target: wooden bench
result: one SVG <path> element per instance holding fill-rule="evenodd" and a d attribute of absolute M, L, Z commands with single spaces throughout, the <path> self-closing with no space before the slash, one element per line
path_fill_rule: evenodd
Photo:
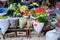
<path fill-rule="evenodd" d="M 11 35 L 9 36 L 13 35 L 13 32 L 15 32 L 14 37 L 19 37 L 23 36 L 24 37 L 28 37 L 28 28 L 22 28 L 22 29 L 18 27 L 16 28 L 9 28 L 7 32 L 6 32 L 4 36 L 3 34 L 3 36 L 5 40 L 6 36 L 8 36 Z"/>

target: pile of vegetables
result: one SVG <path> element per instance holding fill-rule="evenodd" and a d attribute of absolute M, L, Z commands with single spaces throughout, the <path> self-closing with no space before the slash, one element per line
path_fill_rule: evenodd
<path fill-rule="evenodd" d="M 20 12 L 24 12 L 29 9 L 28 8 L 28 7 L 24 5 L 20 7 L 19 10 Z"/>
<path fill-rule="evenodd" d="M 46 25 L 48 23 L 47 16 L 46 12 L 43 10 L 45 9 L 41 10 L 42 11 L 37 14 L 36 15 L 36 11 L 32 10 L 29 12 L 31 12 L 31 16 L 32 16 L 37 19 L 38 19 L 39 22 L 42 22 Z M 40 10 L 40 9 L 39 8 L 39 10 Z"/>
<path fill-rule="evenodd" d="M 18 10 L 19 7 L 18 6 L 16 3 L 12 3 L 11 5 L 10 3 L 10 7 L 9 5 L 8 10 L 13 9 L 14 10 Z"/>
<path fill-rule="evenodd" d="M 13 14 L 14 17 L 18 17 L 22 15 L 18 12 L 16 10 Z"/>
<path fill-rule="evenodd" d="M 41 12 L 45 12 L 45 8 L 36 8 L 35 13 L 38 14 Z"/>
<path fill-rule="evenodd" d="M 0 16 L 0 19 L 7 19 L 9 17 L 7 16 Z"/>
<path fill-rule="evenodd" d="M 36 17 L 38 16 L 36 15 L 34 10 L 32 10 L 31 11 L 30 10 L 31 16 Z"/>
<path fill-rule="evenodd" d="M 24 14 L 25 16 L 29 16 L 30 15 L 30 11 L 28 10 L 29 11 L 25 11 Z"/>
<path fill-rule="evenodd" d="M 43 22 L 45 25 L 46 26 L 48 22 L 47 18 L 47 14 L 45 13 L 40 13 L 38 17 L 38 21 Z"/>
<path fill-rule="evenodd" d="M 19 8 L 16 3 L 12 3 L 8 8 L 7 14 L 8 16 L 17 17 L 21 16 L 20 12 L 19 11 L 18 12 Z"/>

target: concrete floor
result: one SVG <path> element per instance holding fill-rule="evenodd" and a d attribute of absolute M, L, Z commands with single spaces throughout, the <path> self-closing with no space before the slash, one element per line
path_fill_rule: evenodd
<path fill-rule="evenodd" d="M 35 36 L 31 36 L 31 38 L 29 37 L 30 38 L 24 37 L 16 37 L 8 38 L 10 37 L 3 39 L 3 37 L 4 36 L 0 35 L 0 40 L 45 40 L 46 37 L 45 36 L 41 36 L 40 34 L 40 37 L 33 35 Z"/>
<path fill-rule="evenodd" d="M 14 38 L 7 38 L 3 40 L 45 40 L 45 37 L 34 37 L 30 38 L 22 37 L 18 37 Z M 1 39 L 0 38 L 0 40 L 1 40 Z"/>

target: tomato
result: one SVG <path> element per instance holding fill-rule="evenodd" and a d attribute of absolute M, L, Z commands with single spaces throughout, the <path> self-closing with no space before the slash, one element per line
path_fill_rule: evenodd
<path fill-rule="evenodd" d="M 28 11 L 24 12 L 25 17 L 26 16 L 29 16 L 31 14 L 29 13 L 31 12 Z"/>
<path fill-rule="evenodd" d="M 45 9 L 43 8 L 37 8 L 35 11 L 36 14 L 39 14 L 41 12 L 45 12 Z"/>

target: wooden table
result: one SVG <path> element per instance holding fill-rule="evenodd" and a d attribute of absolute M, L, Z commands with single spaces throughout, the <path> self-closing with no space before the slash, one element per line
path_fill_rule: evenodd
<path fill-rule="evenodd" d="M 44 34 L 42 35 L 46 34 L 47 31 L 55 29 L 51 26 L 51 27 L 46 26 L 46 27 L 43 28 L 41 32 L 42 33 Z M 33 29 L 35 28 L 31 27 L 29 29 L 29 37 L 31 37 L 31 32 L 35 30 Z M 39 33 L 39 35 L 40 35 L 40 34 Z"/>
<path fill-rule="evenodd" d="M 18 28 L 9 28 L 7 32 L 4 36 L 5 39 L 5 35 L 9 32 L 15 32 L 15 37 L 22 36 L 24 36 L 28 38 L 29 35 L 28 34 L 29 29 L 27 28 L 21 28 L 23 29 L 16 27 Z M 24 32 L 26 32 L 26 35 L 19 35 L 22 34 Z"/>
<path fill-rule="evenodd" d="M 9 32 L 15 32 L 15 37 L 21 37 L 19 36 L 28 37 L 26 38 L 31 37 L 31 32 L 35 30 L 34 29 L 33 27 L 27 28 L 27 27 L 20 29 L 22 28 L 16 27 L 18 28 L 9 28 L 7 32 L 11 33 Z M 46 27 L 44 28 L 42 29 L 44 30 L 50 30 L 52 28 Z M 19 35 L 22 34 L 22 31 L 27 33 L 25 34 L 27 35 Z M 5 39 L 5 34 L 4 37 Z M 44 31 L 43 30 L 43 32 L 44 32 Z M 6 32 L 6 34 L 7 34 L 7 33 Z"/>

